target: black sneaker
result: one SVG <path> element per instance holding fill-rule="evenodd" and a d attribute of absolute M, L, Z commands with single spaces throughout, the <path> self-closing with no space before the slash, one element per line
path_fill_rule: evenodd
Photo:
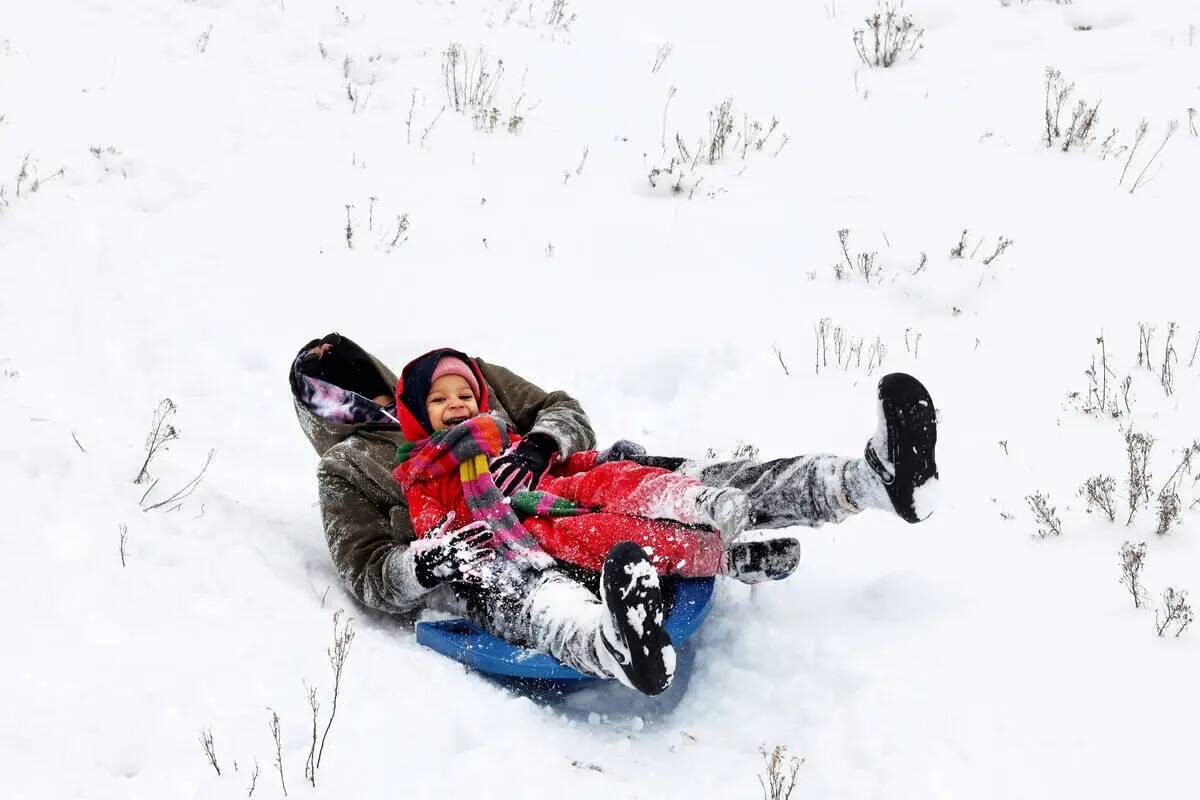
<path fill-rule="evenodd" d="M 929 393 L 917 379 L 904 373 L 892 373 L 883 377 L 878 384 L 879 427 L 864 449 L 866 461 L 882 480 L 896 513 L 910 523 L 920 522 L 932 513 L 936 501 L 938 472 L 935 461 L 936 429 L 936 411 Z"/>
<path fill-rule="evenodd" d="M 626 685 L 648 695 L 656 695 L 664 691 L 672 681 L 675 665 L 675 653 L 669 636 L 664 627 L 665 609 L 657 573 L 643 549 L 632 542 L 621 542 L 609 551 L 601 572 L 601 599 L 607 610 L 602 621 L 600 635 L 601 658 L 616 678 Z"/>
<path fill-rule="evenodd" d="M 755 537 L 753 533 L 748 535 L 728 546 L 724 553 L 722 573 L 747 584 L 752 584 L 773 580 L 781 580 L 792 574 L 800 562 L 801 552 L 799 539 L 789 536 Z"/>

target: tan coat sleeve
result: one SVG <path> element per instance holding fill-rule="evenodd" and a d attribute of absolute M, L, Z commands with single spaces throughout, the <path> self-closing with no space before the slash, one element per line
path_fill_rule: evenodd
<path fill-rule="evenodd" d="M 385 476 L 366 474 L 374 470 L 372 461 L 354 457 L 353 448 L 363 444 L 349 441 L 328 451 L 318 469 L 318 480 L 324 529 L 330 552 L 341 582 L 358 601 L 372 608 L 391 613 L 400 613 L 411 610 L 427 592 L 416 580 L 410 544 L 414 537 L 407 515 L 388 486 L 379 484 L 381 476 L 392 482 L 390 473 Z"/>
<path fill-rule="evenodd" d="M 504 367 L 487 363 L 477 357 L 476 361 L 494 394 L 494 399 L 508 415 L 520 434 L 540 433 L 551 437 L 557 444 L 561 457 L 593 448 L 595 444 L 595 435 L 587 415 L 580 403 L 564 391 L 547 392 Z"/>

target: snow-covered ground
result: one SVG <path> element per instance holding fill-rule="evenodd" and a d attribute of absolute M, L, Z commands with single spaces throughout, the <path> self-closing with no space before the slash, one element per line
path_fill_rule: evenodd
<path fill-rule="evenodd" d="M 0 7 L 0 598 L 7 613 L 0 665 L 0 796 L 7 798 L 216 798 L 245 796 L 258 760 L 257 797 L 282 795 L 268 720 L 278 712 L 289 796 L 562 798 L 758 797 L 762 745 L 803 757 L 794 798 L 1149 797 L 1196 794 L 1194 721 L 1200 716 L 1200 628 L 1156 637 L 1154 608 L 1166 586 L 1200 592 L 1200 487 L 1181 479 L 1182 522 L 1158 537 L 1152 508 L 1109 524 L 1074 494 L 1089 475 L 1111 473 L 1125 492 L 1125 429 L 1154 434 L 1153 492 L 1200 432 L 1195 210 L 1200 148 L 1188 111 L 1200 105 L 1200 4 L 1194 0 L 1035 2 L 909 0 L 925 48 L 890 69 L 866 69 L 851 43 L 870 2 L 387 2 L 383 0 L 48 0 Z M 396 365 L 438 344 L 459 346 L 582 399 L 603 441 L 633 437 L 659 453 L 698 455 L 751 442 L 765 458 L 801 452 L 857 453 L 874 425 L 873 385 L 883 371 L 908 370 L 927 382 L 940 409 L 944 507 L 920 527 L 872 512 L 838 526 L 804 532 L 804 563 L 790 581 L 754 589 L 726 585 L 668 695 L 648 701 L 612 686 L 551 703 L 506 691 L 415 644 L 411 630 L 355 608 L 333 574 L 315 505 L 314 456 L 293 420 L 284 372 L 299 345 L 337 329 Z M 315 791 L 302 782 L 311 731 L 305 681 L 329 704 L 332 613 L 353 613 L 356 633 Z M 442 55 L 453 41 L 503 61 L 492 122 L 447 107 Z M 1045 67 L 1076 83 L 1062 123 L 1078 98 L 1101 102 L 1096 142 L 1067 153 L 1042 143 Z M 677 194 L 647 175 L 708 135 L 710 109 L 732 96 L 736 126 L 723 158 L 694 167 Z M 1130 412 L 1104 419 L 1074 410 L 1102 334 L 1112 370 L 1110 394 L 1131 374 Z M 179 438 L 151 467 L 156 486 L 134 485 L 152 412 L 164 396 L 176 401 Z M 1124 541 L 1146 541 L 1151 608 L 1136 609 L 1117 578 Z M 830 330 L 826 367 L 814 370 L 815 328 L 824 317 L 862 343 L 861 361 L 839 369 Z M 1039 540 L 1024 496 L 1045 491 L 1061 516 L 1063 535 Z M 880 276 L 835 278 L 845 228 L 850 257 L 877 251 Z M 761 149 L 741 147 L 744 116 L 779 125 Z M 147 512 L 198 473 L 212 448 L 214 461 L 191 497 Z M 1176 322 L 1173 395 L 1160 386 L 1169 322 Z M 1138 321 L 1154 325 L 1150 370 L 1137 367 Z M 1130 163 L 1101 149 L 1128 146 L 1142 117 L 1151 129 Z M 207 764 L 198 737 L 211 728 L 221 776 Z M 1172 118 L 1181 125 L 1131 193 Z M 985 265 L 1003 236 L 1013 245 Z M 963 258 L 949 255 L 967 228 Z"/>

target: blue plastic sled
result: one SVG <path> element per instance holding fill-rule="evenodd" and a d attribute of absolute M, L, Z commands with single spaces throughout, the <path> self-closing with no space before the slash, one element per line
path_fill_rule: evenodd
<path fill-rule="evenodd" d="M 510 678 L 581 684 L 598 679 L 565 666 L 548 654 L 522 648 L 504 641 L 461 619 L 417 623 L 416 628 L 417 642 L 485 674 Z M 664 624 L 675 646 L 680 646 L 694 634 L 711 610 L 715 578 L 679 579 L 675 585 L 674 602 Z"/>

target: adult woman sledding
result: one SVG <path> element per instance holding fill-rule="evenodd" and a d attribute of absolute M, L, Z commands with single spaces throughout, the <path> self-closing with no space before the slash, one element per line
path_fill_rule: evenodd
<path fill-rule="evenodd" d="M 303 429 L 321 457 L 318 476 L 325 533 L 337 571 L 348 591 L 364 605 L 395 614 L 409 614 L 423 607 L 465 613 L 484 625 L 497 613 L 515 622 L 510 634 L 550 653 L 566 633 L 546 610 L 554 591 L 540 593 L 547 603 L 535 602 L 512 587 L 482 593 L 462 584 L 461 555 L 476 548 L 462 546 L 473 534 L 443 529 L 417 544 L 403 493 L 391 474 L 397 445 L 406 442 L 391 406 L 394 375 L 349 339 L 334 334 L 307 344 L 296 357 L 290 376 L 296 410 Z M 928 515 L 937 474 L 934 459 L 936 428 L 932 403 L 923 387 L 908 375 L 889 375 L 879 383 L 880 426 L 867 445 L 866 457 L 798 456 L 761 463 L 739 460 L 704 464 L 683 461 L 678 470 L 710 486 L 741 488 L 749 499 L 751 529 L 840 522 L 867 507 L 888 510 L 913 523 Z M 507 369 L 476 360 L 494 412 L 525 438 L 491 467 L 509 490 L 526 476 L 538 475 L 556 454 L 564 460 L 595 442 L 583 408 L 565 392 L 545 392 Z M 628 564 L 640 559 L 626 550 L 620 556 Z"/>

